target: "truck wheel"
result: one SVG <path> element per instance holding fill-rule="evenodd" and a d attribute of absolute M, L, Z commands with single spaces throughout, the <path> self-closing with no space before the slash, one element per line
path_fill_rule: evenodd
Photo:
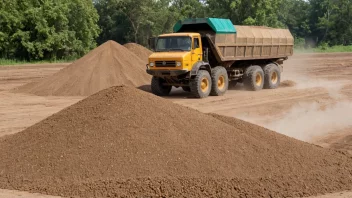
<path fill-rule="evenodd" d="M 170 92 L 172 88 L 172 86 L 167 86 L 162 84 L 165 83 L 165 80 L 161 78 L 157 77 L 153 77 L 151 83 L 151 87 L 152 93 L 158 96 L 165 96 L 169 95 Z"/>
<path fill-rule="evenodd" d="M 197 76 L 193 79 L 190 82 L 190 87 L 191 93 L 194 97 L 199 98 L 204 98 L 209 96 L 211 90 L 212 84 L 210 75 L 208 71 L 204 70 L 199 70 Z"/>
<path fill-rule="evenodd" d="M 268 64 L 263 68 L 264 72 L 264 88 L 267 89 L 275 89 L 280 86 L 281 74 L 280 70 L 278 66 L 274 64 Z"/>
<path fill-rule="evenodd" d="M 227 71 L 226 70 L 224 67 L 218 66 L 214 68 L 213 67 L 211 76 L 212 80 L 212 88 L 210 94 L 210 95 L 215 96 L 222 96 L 228 89 L 229 84 Z"/>
<path fill-rule="evenodd" d="M 259 66 L 251 66 L 246 69 L 246 70 L 243 77 L 243 82 L 246 88 L 253 91 L 257 91 L 262 89 L 264 85 L 264 74 L 263 69 Z"/>
<path fill-rule="evenodd" d="M 191 90 L 189 86 L 182 86 L 182 89 L 186 92 L 190 92 Z"/>

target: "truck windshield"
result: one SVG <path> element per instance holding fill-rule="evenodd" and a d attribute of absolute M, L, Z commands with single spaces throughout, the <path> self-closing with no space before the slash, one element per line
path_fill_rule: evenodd
<path fill-rule="evenodd" d="M 157 41 L 156 51 L 158 52 L 167 51 L 190 51 L 191 49 L 191 37 L 184 36 L 180 36 L 178 37 L 175 36 L 171 37 L 159 37 Z"/>

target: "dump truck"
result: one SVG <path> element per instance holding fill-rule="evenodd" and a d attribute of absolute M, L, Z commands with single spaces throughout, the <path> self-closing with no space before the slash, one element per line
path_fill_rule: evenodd
<path fill-rule="evenodd" d="M 164 34 L 149 39 L 149 45 L 153 49 L 154 53 L 150 55 L 146 71 L 149 74 L 153 76 L 151 82 L 151 89 L 154 94 L 160 96 L 164 96 L 168 95 L 173 87 L 182 87 L 183 90 L 189 92 L 196 98 L 204 98 L 210 95 L 215 96 L 220 96 L 225 94 L 228 89 L 229 85 L 233 86 L 237 83 L 243 83 L 246 88 L 250 90 L 257 91 L 263 89 L 275 89 L 280 85 L 281 75 L 283 71 L 283 63 L 289 56 L 293 55 L 294 38 L 288 29 L 280 29 L 261 26 L 247 26 L 233 25 L 229 19 L 211 18 L 198 18 L 196 19 L 188 19 L 177 22 L 173 29 L 175 33 Z"/>

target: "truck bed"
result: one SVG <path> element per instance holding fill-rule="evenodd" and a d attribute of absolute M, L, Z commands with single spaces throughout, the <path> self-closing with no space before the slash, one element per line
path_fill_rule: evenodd
<path fill-rule="evenodd" d="M 288 29 L 278 29 L 265 27 L 255 26 L 239 26 L 235 26 L 237 33 L 233 34 L 215 34 L 210 37 L 213 45 L 215 45 L 215 48 L 222 61 L 248 60 L 253 59 L 263 59 L 282 58 L 290 56 L 293 54 L 293 49 L 294 41 L 293 37 Z"/>

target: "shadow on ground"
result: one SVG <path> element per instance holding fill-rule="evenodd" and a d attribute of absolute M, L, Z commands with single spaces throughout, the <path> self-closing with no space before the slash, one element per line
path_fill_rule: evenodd
<path fill-rule="evenodd" d="M 189 92 L 185 92 L 181 87 L 177 88 L 173 87 L 171 92 L 169 96 L 166 96 L 162 98 L 173 99 L 191 99 L 193 98 L 190 94 Z M 247 90 L 243 84 L 244 83 L 230 83 L 228 89 L 230 91 L 233 93 L 234 92 L 252 92 L 248 90 Z M 283 81 L 279 88 L 283 88 L 290 87 L 294 86 L 294 82 L 288 81 Z M 151 86 L 149 85 L 143 85 L 137 88 L 139 89 L 146 92 L 151 93 Z"/>

